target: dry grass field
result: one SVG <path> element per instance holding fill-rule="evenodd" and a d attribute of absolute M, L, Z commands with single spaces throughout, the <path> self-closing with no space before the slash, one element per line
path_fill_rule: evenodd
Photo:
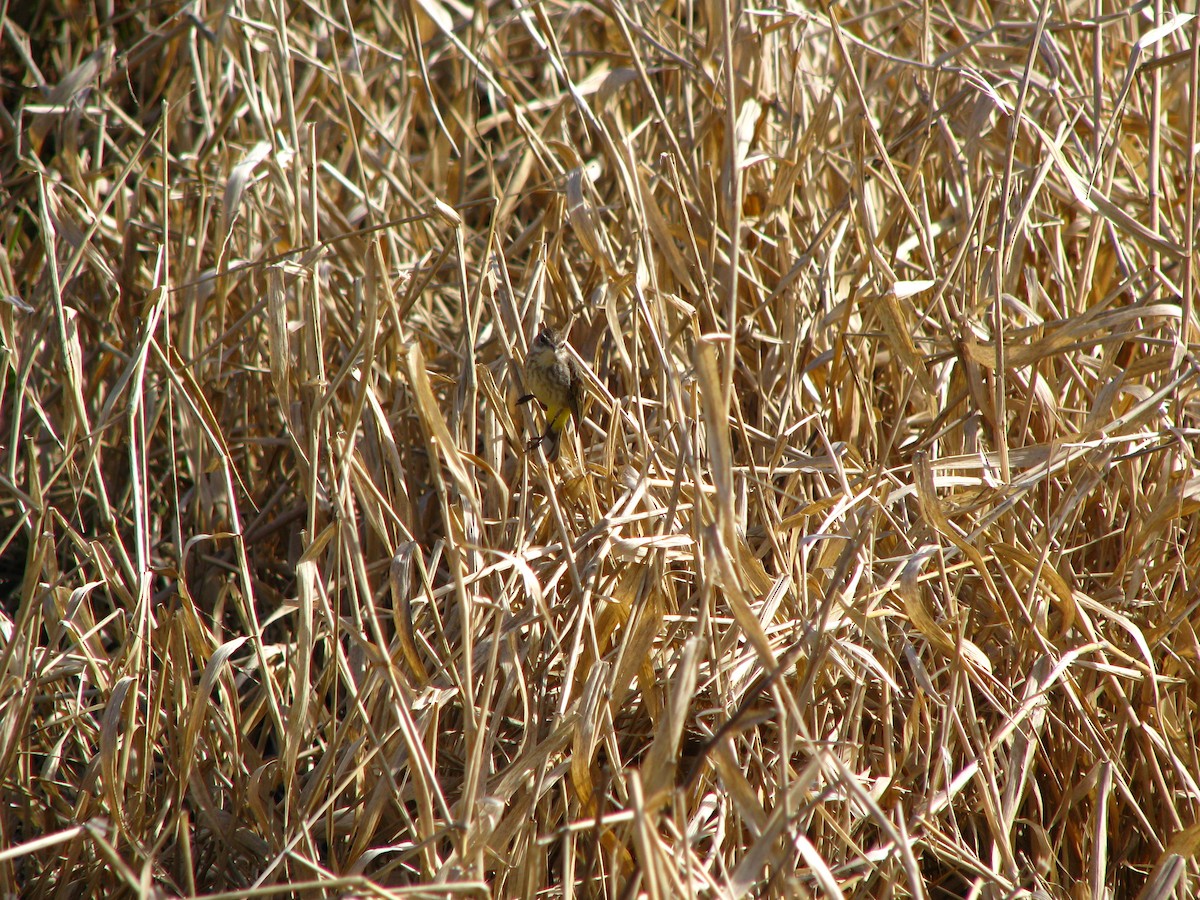
<path fill-rule="evenodd" d="M 557 897 L 1166 898 L 1200 894 L 1200 373 L 1195 254 L 1200 23 L 1169 4 L 912 2 L 883 5 L 606 0 L 80 4 L 0 4 L 0 897 Z M 585 406 L 554 465 L 525 444 L 544 424 L 537 406 L 519 406 L 521 361 L 541 321 L 566 330 L 585 379 Z"/>

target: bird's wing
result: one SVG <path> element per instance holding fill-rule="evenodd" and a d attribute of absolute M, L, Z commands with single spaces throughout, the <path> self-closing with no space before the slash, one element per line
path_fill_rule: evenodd
<path fill-rule="evenodd" d="M 582 385 L 583 377 L 578 365 L 573 358 L 568 358 L 568 364 L 570 371 L 569 405 L 573 416 L 577 423 L 581 421 L 581 415 Z"/>

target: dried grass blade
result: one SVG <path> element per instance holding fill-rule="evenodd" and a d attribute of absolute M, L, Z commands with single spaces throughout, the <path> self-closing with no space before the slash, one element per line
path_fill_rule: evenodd
<path fill-rule="evenodd" d="M 126 783 L 121 764 L 119 741 L 121 734 L 131 735 L 135 729 L 130 728 L 124 708 L 127 695 L 136 682 L 132 676 L 123 676 L 116 681 L 109 696 L 101 722 L 98 742 L 100 763 L 103 774 L 103 789 L 108 798 L 109 809 L 116 817 L 123 832 L 133 826 L 126 816 L 126 807 L 121 789 Z"/>
<path fill-rule="evenodd" d="M 444 460 L 462 496 L 468 500 L 474 508 L 478 507 L 474 481 L 470 477 L 462 454 L 450 433 L 433 393 L 424 357 L 418 344 L 411 344 L 405 355 L 406 372 L 419 420 L 429 443 L 431 452 Z"/>
<path fill-rule="evenodd" d="M 598 265 L 611 277 L 617 277 L 618 271 L 609 248 L 609 244 L 598 215 L 584 191 L 584 180 L 587 169 L 583 166 L 577 166 L 568 173 L 566 185 L 567 210 L 575 234 L 593 261 Z"/>
<path fill-rule="evenodd" d="M 1080 207 L 1089 212 L 1098 212 L 1115 226 L 1139 242 L 1154 248 L 1158 252 L 1178 260 L 1185 256 L 1183 248 L 1175 241 L 1152 230 L 1138 221 L 1117 204 L 1110 200 L 1094 186 L 1088 184 L 1069 162 L 1055 141 L 1035 122 L 1027 118 L 1023 121 L 1039 136 L 1067 184 L 1068 190 Z"/>
<path fill-rule="evenodd" d="M 187 784 L 192 768 L 198 760 L 197 751 L 200 731 L 210 711 L 209 700 L 216 682 L 222 675 L 230 659 L 249 638 L 245 637 L 238 637 L 224 643 L 216 648 L 206 665 L 197 688 L 190 698 L 191 709 L 182 736 L 182 743 L 185 751 L 183 757 L 187 762 L 185 769 L 181 774 L 181 782 Z M 212 753 L 217 748 L 208 748 Z"/>

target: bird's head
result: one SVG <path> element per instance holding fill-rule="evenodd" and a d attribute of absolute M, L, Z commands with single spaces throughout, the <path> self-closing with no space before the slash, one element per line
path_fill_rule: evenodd
<path fill-rule="evenodd" d="M 550 326 L 543 323 L 534 340 L 534 349 L 542 350 L 547 349 L 554 350 L 558 348 L 560 344 L 560 340 L 555 330 Z"/>

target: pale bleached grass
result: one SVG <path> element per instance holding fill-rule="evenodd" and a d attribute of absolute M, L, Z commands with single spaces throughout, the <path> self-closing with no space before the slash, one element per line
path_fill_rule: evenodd
<path fill-rule="evenodd" d="M 1197 19 L 1107 6 L 840 6 L 833 12 L 635 2 L 480 6 L 438 4 L 142 7 L 117 14 L 48 5 L 4 18 L 3 253 L 0 257 L 0 557 L 5 575 L 0 662 L 0 892 L 7 896 L 1168 897 L 1195 893 L 1200 769 L 1197 751 L 1197 369 L 1193 243 Z M 589 381 L 587 410 L 556 467 L 522 450 L 539 417 L 516 404 L 519 361 L 540 320 L 565 326 Z"/>

